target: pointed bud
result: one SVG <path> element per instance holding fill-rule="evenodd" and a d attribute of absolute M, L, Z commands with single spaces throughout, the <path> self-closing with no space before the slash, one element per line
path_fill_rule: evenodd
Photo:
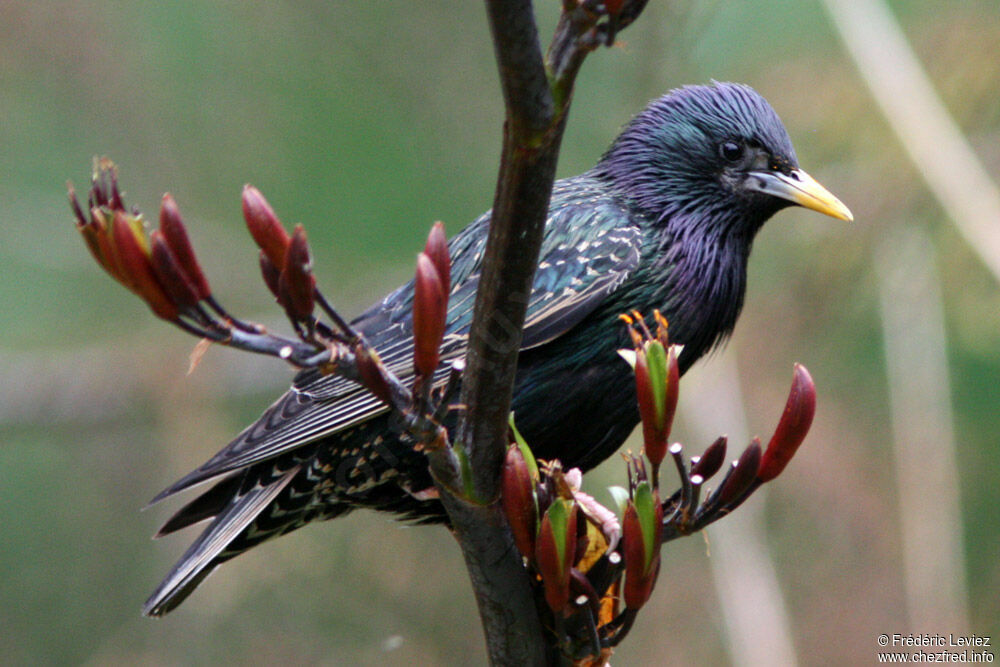
<path fill-rule="evenodd" d="M 698 461 L 691 467 L 691 476 L 700 475 L 706 481 L 716 474 L 725 462 L 727 439 L 725 436 L 721 436 L 706 449 Z"/>
<path fill-rule="evenodd" d="M 248 228 L 258 247 L 264 250 L 272 264 L 280 270 L 284 268 L 285 255 L 291 240 L 289 236 L 271 207 L 259 190 L 250 185 L 245 185 L 242 194 L 242 204 L 243 214 Z"/>
<path fill-rule="evenodd" d="M 676 355 L 672 347 L 665 347 L 660 340 L 646 340 L 636 350 L 635 370 L 637 397 L 642 421 L 645 453 L 656 469 L 666 456 L 667 442 L 675 413 L 679 392 L 679 373 Z"/>
<path fill-rule="evenodd" d="M 666 383 L 664 402 L 664 415 L 663 428 L 666 436 L 669 436 L 675 415 L 679 396 L 679 385 L 680 377 L 677 350 L 676 346 L 666 346 L 667 356 Z"/>
<path fill-rule="evenodd" d="M 162 231 L 158 229 L 153 231 L 150 236 L 150 261 L 157 280 L 167 293 L 171 301 L 182 309 L 195 306 L 200 300 L 196 287 L 189 280 L 164 238 Z"/>
<path fill-rule="evenodd" d="M 451 264 L 448 246 L 443 223 L 439 221 L 432 226 L 425 245 L 424 253 L 430 258 L 436 269 L 446 295 L 450 292 L 450 272 Z"/>
<path fill-rule="evenodd" d="M 386 405 L 391 405 L 391 395 L 389 387 L 381 368 L 381 361 L 374 349 L 360 342 L 354 347 L 355 359 L 360 383 Z"/>
<path fill-rule="evenodd" d="M 93 257 L 104 270 L 116 280 L 128 287 L 128 283 L 123 273 L 113 248 L 113 242 L 110 236 L 110 227 L 103 212 L 113 215 L 111 211 L 94 205 L 95 200 L 101 200 L 101 182 L 104 178 L 103 174 L 99 176 L 96 165 L 91 188 L 88 192 L 89 216 L 85 213 L 78 200 L 72 184 L 67 184 L 68 196 L 77 229 L 80 233 Z"/>
<path fill-rule="evenodd" d="M 536 545 L 535 562 L 544 586 L 546 602 L 554 612 L 562 612 L 569 602 L 570 586 L 570 573 L 576 548 L 577 516 L 575 504 L 562 498 L 556 498 L 545 513 L 542 518 Z"/>
<path fill-rule="evenodd" d="M 178 309 L 156 279 L 150 260 L 149 249 L 142 228 L 141 220 L 118 209 L 114 215 L 112 223 L 113 250 L 127 285 L 147 303 L 156 315 L 169 321 L 177 320 Z"/>
<path fill-rule="evenodd" d="M 770 481 L 779 475 L 793 456 L 807 434 L 814 416 L 816 403 L 816 393 L 814 384 L 808 370 L 800 364 L 796 363 L 791 387 L 782 416 L 761 460 L 757 476 L 761 482 Z"/>
<path fill-rule="evenodd" d="M 306 321 L 311 317 L 314 309 L 316 280 L 312 272 L 312 262 L 303 225 L 296 225 L 286 252 L 282 270 L 279 279 L 279 299 L 286 310 L 290 318 L 297 321 Z"/>
<path fill-rule="evenodd" d="M 264 250 L 259 250 L 259 257 L 260 267 L 263 279 L 270 292 L 274 295 L 276 299 L 280 299 L 279 283 L 280 277 L 280 272 L 276 266 L 272 263 Z"/>
<path fill-rule="evenodd" d="M 635 373 L 637 397 L 642 425 L 644 453 L 657 470 L 666 455 L 668 434 L 664 429 L 664 381 L 665 377 L 662 354 L 663 348 L 658 343 L 636 348 Z"/>
<path fill-rule="evenodd" d="M 439 363 L 439 350 L 444 333 L 447 313 L 447 296 L 443 283 L 433 262 L 427 254 L 419 253 L 417 261 L 413 310 L 414 359 L 414 365 L 419 375 L 426 378 L 431 378 Z"/>
<path fill-rule="evenodd" d="M 530 559 L 534 558 L 536 539 L 538 528 L 538 516 L 537 503 L 534 492 L 535 482 L 523 455 L 517 444 L 508 447 L 501 478 L 502 504 L 516 544 L 523 556 Z"/>
<path fill-rule="evenodd" d="M 536 485 L 540 480 L 540 475 L 538 465 L 533 453 L 524 438 L 515 425 L 514 414 L 512 411 L 509 416 L 509 427 L 515 443 L 520 450 L 532 479 Z"/>
<path fill-rule="evenodd" d="M 733 508 L 744 500 L 747 493 L 756 482 L 756 474 L 759 468 L 761 457 L 761 450 L 759 438 L 754 438 L 727 476 L 720 490 L 718 498 L 718 507 L 725 508 Z"/>
<path fill-rule="evenodd" d="M 658 495 L 648 482 L 641 482 L 635 489 L 634 498 L 630 500 L 626 508 L 623 520 L 623 549 L 625 564 L 624 600 L 627 608 L 638 609 L 648 600 L 659 571 L 660 544 L 662 540 L 663 509 Z"/>
<path fill-rule="evenodd" d="M 102 252 L 99 237 L 103 230 L 92 219 L 88 220 L 79 203 L 72 185 L 68 184 L 68 192 L 70 204 L 74 215 L 75 226 L 83 238 L 91 254 L 101 267 L 110 272 L 107 261 Z"/>
<path fill-rule="evenodd" d="M 211 294 L 208 283 L 196 258 L 177 205 L 171 195 L 167 193 L 162 196 L 159 223 L 159 228 L 166 244 L 183 274 L 194 288 L 199 301 L 208 298 Z"/>
<path fill-rule="evenodd" d="M 112 229 L 113 225 L 106 219 L 101 209 L 96 207 L 91 209 L 92 220 L 95 227 L 98 246 L 102 265 L 111 276 L 126 287 L 132 289 L 131 284 L 124 271 L 113 237 Z"/>

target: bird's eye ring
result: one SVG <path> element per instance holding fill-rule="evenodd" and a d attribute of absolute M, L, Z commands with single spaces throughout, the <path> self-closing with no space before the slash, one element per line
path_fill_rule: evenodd
<path fill-rule="evenodd" d="M 743 145 L 735 141 L 727 140 L 720 144 L 719 149 L 720 155 L 729 162 L 737 162 L 744 156 L 744 149 Z"/>

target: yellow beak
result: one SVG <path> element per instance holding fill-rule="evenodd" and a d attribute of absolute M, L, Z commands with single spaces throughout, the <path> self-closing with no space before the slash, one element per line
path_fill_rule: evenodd
<path fill-rule="evenodd" d="M 754 171 L 749 173 L 745 188 L 782 198 L 809 209 L 846 221 L 853 221 L 853 216 L 849 209 L 835 196 L 803 170 L 795 169 L 787 174 L 777 171 Z"/>

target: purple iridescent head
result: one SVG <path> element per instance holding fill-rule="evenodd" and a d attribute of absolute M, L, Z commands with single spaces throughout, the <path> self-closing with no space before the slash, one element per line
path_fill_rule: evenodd
<path fill-rule="evenodd" d="M 773 213 L 794 203 L 845 220 L 853 219 L 847 207 L 798 167 L 795 151 L 783 124 L 770 104 L 749 86 L 730 83 L 714 83 L 707 86 L 688 86 L 677 89 L 652 103 L 628 124 L 595 168 L 598 176 L 612 182 L 623 196 L 654 219 L 666 221 L 678 214 L 688 219 L 695 217 L 720 227 L 735 227 L 752 235 Z"/>

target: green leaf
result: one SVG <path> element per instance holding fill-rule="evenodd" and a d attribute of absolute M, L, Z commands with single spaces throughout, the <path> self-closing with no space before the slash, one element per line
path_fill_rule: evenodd
<path fill-rule="evenodd" d="M 643 481 L 636 487 L 634 499 L 636 511 L 642 531 L 645 550 L 645 561 L 647 569 L 652 561 L 657 547 L 654 543 L 655 541 L 657 516 L 652 488 L 648 481 Z"/>
<path fill-rule="evenodd" d="M 646 344 L 646 356 L 650 382 L 654 397 L 654 404 L 657 422 L 656 426 L 658 429 L 663 427 L 665 412 L 665 399 L 667 379 L 667 357 L 665 349 L 659 341 L 653 340 Z"/>
<path fill-rule="evenodd" d="M 572 508 L 572 503 L 562 498 L 557 498 L 550 506 L 547 511 L 558 556 L 558 560 L 560 568 L 565 561 L 565 556 L 567 541 L 567 532 L 570 512 Z"/>
<path fill-rule="evenodd" d="M 533 480 L 537 482 L 540 478 L 538 466 L 533 454 L 525 440 L 516 427 L 514 419 L 514 413 L 511 412 L 509 418 L 509 425 L 514 436 L 515 441 L 523 456 Z"/>

